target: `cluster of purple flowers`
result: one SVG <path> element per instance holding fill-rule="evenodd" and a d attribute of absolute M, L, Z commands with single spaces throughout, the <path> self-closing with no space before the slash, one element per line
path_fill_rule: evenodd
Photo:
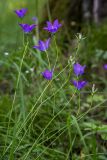
<path fill-rule="evenodd" d="M 78 63 L 75 63 L 73 66 L 73 68 L 74 72 L 77 77 L 77 79 L 80 78 L 78 77 L 84 74 L 84 71 L 86 67 L 86 65 L 83 66 Z M 75 87 L 79 90 L 80 90 L 84 87 L 86 87 L 84 86 L 88 83 L 84 80 L 74 80 L 72 81 L 71 81 Z"/>
<path fill-rule="evenodd" d="M 49 21 L 46 22 L 47 26 L 46 25 L 43 29 L 53 34 L 55 34 L 62 25 L 62 24 L 59 23 L 57 19 L 53 22 L 53 23 Z M 39 40 L 38 45 L 33 46 L 33 48 L 43 52 L 43 51 L 46 52 L 50 45 L 50 42 L 51 38 L 49 38 L 45 41 Z M 84 71 L 86 67 L 85 65 L 83 66 L 82 66 L 78 63 L 77 63 L 73 65 L 73 69 L 76 76 L 79 77 L 79 76 L 84 74 Z M 38 26 L 35 24 L 30 24 L 32 25 L 26 24 L 20 24 L 22 23 L 19 24 L 23 31 L 28 34 L 29 33 L 36 27 Z M 81 81 L 82 80 L 74 80 L 72 81 L 71 81 L 75 87 L 79 90 L 83 88 L 87 83 L 85 80 Z M 53 76 L 53 70 L 50 70 L 46 69 L 43 73 L 42 71 L 42 76 L 47 80 L 51 80 Z M 19 10 L 15 10 L 15 12 L 19 18 L 23 18 L 26 14 L 27 13 L 27 9 L 23 8 Z M 37 21 L 37 18 L 35 17 L 32 18 L 33 21 Z M 104 67 L 107 68 L 107 66 Z"/>
<path fill-rule="evenodd" d="M 47 26 L 42 29 L 46 30 L 51 33 L 55 33 L 59 30 L 58 29 L 63 25 L 59 23 L 57 19 L 52 23 L 48 21 L 47 22 Z M 22 28 L 25 33 L 28 33 L 32 31 L 36 26 L 35 24 L 30 25 L 28 24 L 19 24 Z M 27 9 L 25 8 L 21 8 L 23 9 L 17 10 L 14 11 L 17 15 L 19 18 L 23 18 L 26 14 L 27 13 Z M 34 21 L 37 21 L 37 18 L 36 17 L 32 17 L 33 22 Z M 40 49 L 41 51 L 41 46 Z M 45 46 L 45 43 L 44 44 Z M 43 45 L 42 46 L 43 48 Z"/>
<path fill-rule="evenodd" d="M 52 23 L 48 21 L 46 22 L 47 26 L 42 29 L 49 31 L 47 32 L 49 32 L 53 34 L 57 32 L 58 30 L 58 29 L 63 25 L 59 23 L 57 19 Z M 34 49 L 38 49 L 36 50 L 47 52 L 45 51 L 49 48 L 50 44 L 50 40 L 52 39 L 49 38 L 45 41 L 39 40 L 38 45 L 33 46 Z M 28 24 L 19 24 L 23 30 L 25 34 L 26 33 L 30 33 L 36 26 L 35 24 L 30 25 Z M 51 80 L 53 75 L 53 70 L 51 70 L 51 71 L 47 69 L 43 72 L 42 73 L 43 77 L 48 80 Z M 15 12 L 19 18 L 23 18 L 25 15 L 27 11 L 28 10 L 23 8 L 19 10 L 15 10 Z M 33 17 L 32 20 L 35 21 L 38 19 L 35 17 Z"/>
<path fill-rule="evenodd" d="M 51 33 L 52 33 L 52 34 L 57 32 L 60 27 L 63 26 L 57 21 L 59 20 L 55 20 L 52 25 L 51 21 L 50 23 L 48 20 L 47 25 L 48 26 L 44 27 L 44 30 L 46 30 Z M 45 51 L 49 48 L 50 42 L 50 38 L 45 41 L 43 41 L 39 40 L 38 45 L 39 46 L 37 46 L 32 47 L 41 51 Z"/>
<path fill-rule="evenodd" d="M 22 29 L 24 32 L 25 33 L 29 33 L 37 26 L 34 24 L 30 24 L 32 25 L 26 24 L 19 24 Z M 19 18 L 23 18 L 26 14 L 28 10 L 29 9 L 23 8 L 19 10 L 16 10 L 14 11 Z M 34 21 L 34 16 L 33 19 Z"/>

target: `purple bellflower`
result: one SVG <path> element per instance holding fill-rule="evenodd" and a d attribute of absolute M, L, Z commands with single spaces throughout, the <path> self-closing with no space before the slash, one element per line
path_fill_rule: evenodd
<path fill-rule="evenodd" d="M 32 47 L 41 51 L 45 51 L 49 48 L 50 42 L 50 38 L 45 41 L 43 41 L 39 40 L 38 44 L 39 45 Z"/>
<path fill-rule="evenodd" d="M 73 65 L 73 69 L 76 76 L 82 75 L 84 72 L 86 65 L 82 66 L 78 63 L 77 63 Z"/>
<path fill-rule="evenodd" d="M 16 10 L 14 11 L 17 15 L 19 18 L 23 18 L 25 15 L 28 9 L 27 8 L 23 8 L 19 10 Z"/>
<path fill-rule="evenodd" d="M 52 33 L 56 33 L 58 30 L 58 29 L 63 25 L 59 23 L 57 19 L 53 22 L 53 25 L 51 22 L 47 21 L 47 26 L 43 28 L 45 29 L 43 30 L 47 30 L 47 31 Z"/>
<path fill-rule="evenodd" d="M 84 87 L 86 87 L 84 86 L 88 83 L 85 81 L 78 81 L 74 80 L 72 81 L 71 81 L 75 87 L 79 90 L 80 90 Z"/>
<path fill-rule="evenodd" d="M 42 75 L 45 79 L 50 80 L 52 79 L 53 74 L 53 70 L 51 70 L 51 71 L 46 69 L 43 73 L 42 71 Z"/>
<path fill-rule="evenodd" d="M 29 33 L 37 26 L 34 24 L 30 25 L 28 24 L 19 24 L 25 33 Z"/>
<path fill-rule="evenodd" d="M 105 65 L 103 66 L 106 71 L 107 69 L 107 64 L 103 64 Z"/>

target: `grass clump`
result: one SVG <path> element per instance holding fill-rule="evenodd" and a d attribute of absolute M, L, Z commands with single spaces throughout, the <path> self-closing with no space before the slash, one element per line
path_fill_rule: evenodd
<path fill-rule="evenodd" d="M 103 63 L 106 63 L 106 51 L 105 38 L 106 32 L 105 25 L 100 28 L 103 31 L 101 32 L 95 28 L 90 29 L 91 31 L 87 33 L 86 38 L 81 35 L 83 34 L 76 34 L 75 38 L 72 39 L 68 33 L 68 29 L 64 30 L 64 26 L 62 26 L 59 31 L 58 24 L 52 27 L 56 27 L 58 32 L 53 34 L 41 30 L 45 25 L 38 24 L 39 20 L 36 21 L 37 27 L 29 34 L 24 34 L 20 27 L 15 22 L 16 17 L 13 22 L 10 23 L 10 32 L 12 24 L 17 28 L 18 32 L 17 31 L 18 36 L 17 43 L 11 43 L 14 39 L 11 37 L 7 39 L 7 43 L 0 47 L 2 54 L 0 62 L 1 67 L 0 80 L 0 91 L 1 95 L 0 100 L 0 120 L 1 146 L 0 153 L 1 159 L 18 160 L 16 159 L 25 160 L 34 159 L 43 160 L 47 159 L 52 160 L 66 160 L 71 159 L 76 160 L 85 159 L 97 160 L 106 159 L 106 142 L 107 138 L 106 134 L 107 130 L 106 119 L 107 114 L 106 109 L 107 98 L 106 95 L 106 82 L 105 78 L 106 72 L 103 68 L 103 76 L 98 76 L 101 74 L 98 69 L 102 68 Z M 45 50 L 45 36 L 52 38 Z M 88 81 L 85 89 L 83 83 L 83 81 Z M 35 45 L 40 47 L 37 50 L 32 47 Z M 23 23 L 27 22 L 27 14 L 23 22 Z M 38 44 L 39 39 L 43 39 L 43 42 Z M 86 67 L 83 72 L 83 65 L 86 65 Z M 49 71 L 47 73 L 45 69 L 52 72 L 51 76 Z M 53 30 L 50 25 L 49 32 Z M 9 44 L 9 50 L 5 50 L 5 45 L 7 49 Z M 74 70 L 74 64 L 76 64 L 76 68 Z M 29 12 L 29 18 L 30 16 L 30 10 Z M 85 36 L 85 31 L 83 31 L 83 32 Z M 45 75 L 42 75 L 43 71 Z M 42 53 L 41 49 L 44 50 Z"/>

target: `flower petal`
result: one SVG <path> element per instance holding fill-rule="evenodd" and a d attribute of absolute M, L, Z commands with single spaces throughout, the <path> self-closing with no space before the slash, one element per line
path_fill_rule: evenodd
<path fill-rule="evenodd" d="M 56 19 L 53 24 L 53 26 L 56 26 L 54 27 L 58 26 L 58 19 Z"/>
<path fill-rule="evenodd" d="M 50 42 L 50 37 L 47 41 L 46 39 L 46 48 L 48 49 Z"/>
<path fill-rule="evenodd" d="M 45 22 L 47 23 L 47 27 L 49 28 L 52 27 L 52 23 L 49 21 Z"/>

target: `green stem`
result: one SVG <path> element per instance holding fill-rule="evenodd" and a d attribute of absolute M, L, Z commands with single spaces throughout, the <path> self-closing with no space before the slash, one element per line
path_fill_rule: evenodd
<path fill-rule="evenodd" d="M 75 55 L 75 59 L 77 59 L 80 46 L 80 41 L 78 41 L 78 44 L 77 49 Z"/>
<path fill-rule="evenodd" d="M 22 36 L 22 43 L 24 47 L 25 45 L 25 33 L 23 31 Z M 23 24 L 23 19 L 21 19 L 21 23 Z"/>
<path fill-rule="evenodd" d="M 56 59 L 55 64 L 53 70 L 55 69 L 57 61 L 58 61 L 58 49 L 56 41 L 56 37 L 54 35 L 54 41 L 56 49 Z"/>
<path fill-rule="evenodd" d="M 20 78 L 19 85 L 20 93 L 20 97 L 21 109 L 20 108 L 22 116 L 23 118 L 23 122 L 25 119 L 26 112 L 25 105 L 24 97 L 23 88 L 23 82 L 21 76 Z"/>
<path fill-rule="evenodd" d="M 47 6 L 48 18 L 50 22 L 51 20 L 51 16 L 49 4 L 49 0 L 47 0 Z"/>
<path fill-rule="evenodd" d="M 48 53 L 49 52 L 45 51 L 47 58 L 49 66 L 49 69 L 51 69 L 50 61 L 49 58 Z"/>
<path fill-rule="evenodd" d="M 75 94 L 75 92 L 70 99 L 64 107 L 53 117 L 43 130 L 39 136 L 35 141 L 31 147 L 26 154 L 24 160 L 26 160 L 28 156 L 34 147 L 37 143 L 39 139 L 44 132 L 52 122 L 59 114 L 60 116 L 60 114 L 66 107 L 71 101 L 73 98 Z M 37 156 L 37 158 L 38 158 L 38 157 Z"/>
<path fill-rule="evenodd" d="M 80 98 L 80 90 L 79 92 L 78 102 L 78 106 L 77 117 L 79 115 L 81 107 L 80 102 L 81 101 Z"/>
<path fill-rule="evenodd" d="M 55 95 L 61 90 L 59 89 L 62 89 L 68 81 L 68 80 L 64 83 L 65 84 L 60 87 L 62 88 L 60 88 L 52 95 L 43 101 L 42 104 L 41 103 L 35 111 L 34 110 L 35 107 L 45 92 L 50 84 L 50 82 L 51 84 L 53 80 L 57 78 L 61 73 L 65 71 L 65 70 L 68 66 L 68 63 L 65 68 L 61 69 L 63 70 L 59 72 L 58 75 L 56 75 L 52 81 L 51 81 L 50 81 L 41 94 L 38 99 L 32 107 L 32 108 L 29 113 L 26 117 L 24 121 L 21 125 L 20 127 L 19 125 L 19 129 L 17 133 L 16 132 L 16 136 L 18 136 L 22 129 L 23 127 L 24 129 L 24 125 L 26 125 L 28 121 L 32 118 L 31 125 L 33 121 L 33 116 L 37 115 L 37 113 L 40 108 L 44 103 Z M 7 148 L 5 152 L 6 153 L 11 146 L 12 142 L 11 142 Z M 27 129 L 26 131 L 23 137 L 25 137 L 25 136 L 27 132 Z M 22 137 L 22 140 L 21 139 L 19 143 L 21 143 L 21 142 L 23 139 Z M 32 112 L 34 111 L 34 113 Z M 29 126 L 28 127 L 29 129 Z"/>

